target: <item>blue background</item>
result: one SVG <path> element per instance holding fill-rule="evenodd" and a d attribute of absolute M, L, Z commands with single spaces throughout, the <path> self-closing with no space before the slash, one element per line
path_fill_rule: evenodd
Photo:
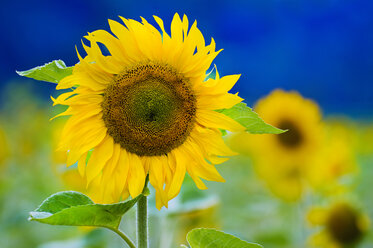
<path fill-rule="evenodd" d="M 75 44 L 81 50 L 80 39 L 88 32 L 98 29 L 109 29 L 107 18 L 119 20 L 118 15 L 138 20 L 141 15 L 153 24 L 152 15 L 158 15 L 169 25 L 175 12 L 188 15 L 189 20 L 197 19 L 199 27 L 208 41 L 212 36 L 216 40 L 218 49 L 225 48 L 215 61 L 222 75 L 237 73 L 241 73 L 242 77 L 235 89 L 251 106 L 258 99 L 276 88 L 293 89 L 297 90 L 305 96 L 316 100 L 321 106 L 326 114 L 344 114 L 359 118 L 373 118 L 373 1 L 369 0 L 259 0 L 225 1 L 124 1 L 115 0 L 109 1 L 99 0 L 65 1 L 2 1 L 0 12 L 1 38 L 0 76 L 1 90 L 10 82 L 20 80 L 14 70 L 25 70 L 55 59 L 62 59 L 69 65 L 76 64 Z M 54 85 L 35 83 L 36 93 L 49 102 L 49 95 L 54 94 Z"/>

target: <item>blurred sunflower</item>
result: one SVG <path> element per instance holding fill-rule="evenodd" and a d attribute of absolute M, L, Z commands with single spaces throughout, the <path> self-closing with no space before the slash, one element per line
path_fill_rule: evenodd
<path fill-rule="evenodd" d="M 62 132 L 61 150 L 68 151 L 67 166 L 71 165 L 78 161 L 78 170 L 86 179 L 89 186 L 97 187 L 96 196 L 97 201 L 107 203 L 127 198 L 130 194 L 134 198 L 142 192 L 147 174 L 151 183 L 156 190 L 156 205 L 158 210 L 179 193 L 186 171 L 191 176 L 199 189 L 207 189 L 201 179 L 224 182 L 214 165 L 228 160 L 224 156 L 236 155 L 223 142 L 219 129 L 242 132 L 245 128 L 230 118 L 213 110 L 230 108 L 243 100 L 236 95 L 228 93 L 240 76 L 234 75 L 211 78 L 204 82 L 206 72 L 220 51 L 215 51 L 215 43 L 212 38 L 210 45 L 205 45 L 205 41 L 195 22 L 190 27 L 186 15 L 182 21 L 176 13 L 171 24 L 171 36 L 166 32 L 162 20 L 155 16 L 154 18 L 160 28 L 161 32 L 142 18 L 142 23 L 120 17 L 125 25 L 109 20 L 110 27 L 115 36 L 103 30 L 97 30 L 84 37 L 91 42 L 89 47 L 83 43 L 87 56 L 82 58 L 78 52 L 80 63 L 74 66 L 73 74 L 65 78 L 57 85 L 57 89 L 66 89 L 74 87 L 71 92 L 64 93 L 54 100 L 54 105 L 60 104 L 69 106 L 67 110 L 59 115 L 71 115 Z M 98 43 L 105 46 L 110 54 L 105 57 Z M 86 164 L 87 153 L 92 150 L 92 155 Z"/>
<path fill-rule="evenodd" d="M 257 145 L 260 145 L 262 153 L 267 153 L 271 150 L 270 154 L 277 159 L 284 160 L 294 163 L 300 163 L 307 162 L 317 151 L 319 147 L 322 134 L 321 125 L 321 115 L 320 110 L 317 104 L 311 100 L 303 98 L 300 94 L 294 91 L 286 92 L 282 90 L 275 90 L 266 97 L 259 100 L 254 109 L 266 122 L 279 128 L 288 130 L 287 132 L 277 135 L 263 135 L 258 141 Z"/>
<path fill-rule="evenodd" d="M 362 239 L 369 227 L 369 221 L 368 217 L 350 204 L 345 202 L 339 202 L 325 208 L 319 207 L 315 207 L 310 210 L 307 217 L 310 224 L 314 226 L 323 226 L 323 229 L 318 233 L 314 235 L 310 238 L 310 244 L 315 247 L 330 248 L 334 248 L 355 247 Z"/>
<path fill-rule="evenodd" d="M 264 134 L 259 136 L 246 133 L 237 133 L 229 137 L 229 144 L 234 150 L 252 157 L 254 168 L 260 178 L 264 180 L 271 192 L 278 197 L 286 201 L 295 201 L 299 200 L 303 193 L 308 180 L 307 176 L 312 168 L 315 156 L 318 152 L 322 140 L 323 134 L 320 109 L 316 103 L 310 100 L 304 98 L 298 93 L 293 91 L 287 92 L 280 90 L 275 90 L 266 97 L 259 100 L 254 109 L 265 121 L 282 129 L 288 129 L 287 132 L 278 135 Z"/>

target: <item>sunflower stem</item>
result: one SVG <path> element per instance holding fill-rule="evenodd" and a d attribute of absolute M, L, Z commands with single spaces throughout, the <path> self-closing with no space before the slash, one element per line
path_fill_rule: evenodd
<path fill-rule="evenodd" d="M 120 230 L 119 229 L 111 228 L 108 227 L 108 229 L 109 229 L 116 233 L 127 243 L 128 247 L 132 248 L 136 248 L 135 244 L 134 244 L 128 236 Z"/>
<path fill-rule="evenodd" d="M 137 248 L 148 248 L 148 226 L 147 205 L 147 197 L 149 190 L 147 187 L 148 181 L 148 176 L 147 176 L 144 189 L 143 190 L 142 196 L 140 198 L 137 203 Z"/>

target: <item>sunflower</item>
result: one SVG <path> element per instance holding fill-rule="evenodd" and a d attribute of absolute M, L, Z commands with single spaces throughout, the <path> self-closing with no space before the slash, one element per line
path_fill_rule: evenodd
<path fill-rule="evenodd" d="M 332 248 L 354 247 L 361 241 L 369 227 L 369 220 L 367 216 L 347 202 L 342 201 L 334 204 L 328 207 L 315 207 L 310 210 L 307 216 L 309 223 L 314 226 L 322 226 L 323 228 L 320 232 L 310 237 L 310 244 L 315 247 Z"/>
<path fill-rule="evenodd" d="M 257 113 L 267 122 L 282 129 L 288 129 L 288 131 L 278 135 L 264 134 L 260 136 L 244 133 L 240 133 L 234 134 L 229 137 L 229 143 L 233 150 L 234 150 L 252 157 L 254 169 L 259 176 L 266 184 L 272 193 L 278 197 L 286 201 L 296 201 L 300 199 L 304 190 L 308 183 L 308 178 L 309 170 L 312 169 L 314 159 L 320 147 L 320 142 L 323 136 L 320 111 L 317 104 L 310 100 L 304 98 L 298 93 L 294 91 L 288 92 L 281 90 L 275 90 L 266 97 L 260 99 L 254 108 Z"/>
<path fill-rule="evenodd" d="M 322 136 L 321 121 L 321 115 L 320 110 L 317 104 L 311 100 L 303 98 L 300 94 L 294 91 L 286 92 L 282 90 L 275 90 L 266 97 L 259 100 L 254 108 L 255 110 L 266 122 L 282 129 L 287 129 L 287 132 L 277 135 L 263 135 L 259 141 L 263 151 L 264 152 L 270 151 L 274 158 L 288 161 L 292 163 L 303 163 L 309 161 L 312 156 L 318 151 L 320 144 L 320 140 Z"/>
<path fill-rule="evenodd" d="M 91 45 L 82 44 L 87 54 L 84 58 L 77 52 L 80 62 L 74 66 L 72 75 L 65 78 L 58 83 L 57 89 L 73 89 L 52 100 L 55 104 L 67 105 L 68 109 L 59 115 L 71 115 L 63 130 L 60 149 L 67 152 L 67 166 L 78 162 L 78 171 L 86 178 L 88 187 L 94 185 L 97 202 L 108 203 L 139 195 L 143 190 L 147 174 L 151 185 L 156 189 L 156 205 L 158 209 L 167 205 L 169 200 L 175 197 L 180 190 L 186 172 L 191 176 L 199 189 L 207 189 L 202 179 L 223 182 L 224 180 L 214 166 L 227 160 L 226 156 L 236 155 L 224 143 L 219 129 L 234 131 L 242 131 L 246 129 L 235 121 L 214 110 L 230 108 L 243 100 L 238 95 L 227 93 L 239 79 L 239 75 L 231 75 L 220 78 L 217 72 L 215 77 L 205 80 L 206 72 L 210 67 L 212 62 L 221 50 L 215 52 L 215 43 L 213 38 L 208 46 L 195 21 L 190 27 L 186 15 L 181 19 L 176 13 L 171 24 L 171 34 L 166 33 L 162 19 L 154 16 L 158 29 L 142 18 L 142 22 L 120 17 L 124 25 L 109 19 L 110 29 L 114 35 L 100 29 L 85 36 Z M 91 150 L 92 153 L 87 163 L 87 155 Z M 102 46 L 107 48 L 106 55 Z"/>

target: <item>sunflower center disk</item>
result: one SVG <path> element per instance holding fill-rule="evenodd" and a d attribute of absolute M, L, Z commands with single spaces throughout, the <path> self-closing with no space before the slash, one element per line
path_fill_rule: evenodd
<path fill-rule="evenodd" d="M 104 95 L 103 108 L 103 119 L 110 135 L 112 136 L 115 142 L 120 144 L 123 149 L 141 156 L 156 156 L 166 154 L 183 143 L 189 135 L 194 125 L 196 106 L 196 100 L 188 80 L 183 77 L 170 67 L 154 63 L 143 64 L 138 65 L 117 75 L 114 80 L 107 88 Z"/>
<path fill-rule="evenodd" d="M 352 209 L 347 206 L 340 206 L 337 208 L 333 209 L 332 213 L 328 219 L 327 224 L 328 229 L 331 235 L 335 240 L 341 244 L 345 244 L 345 245 L 354 243 L 358 241 L 362 236 L 362 232 L 358 225 L 358 219 L 356 214 L 353 209 Z"/>
<path fill-rule="evenodd" d="M 280 134 L 276 136 L 281 144 L 289 148 L 295 148 L 299 146 L 300 146 L 303 141 L 303 136 L 300 129 L 291 121 L 285 120 L 276 125 L 281 129 L 288 129 L 288 131 L 284 133 Z"/>
<path fill-rule="evenodd" d="M 139 94 L 133 96 L 132 102 L 128 103 L 133 105 L 134 112 L 132 113 L 134 118 L 133 119 L 138 122 L 137 125 L 148 125 L 153 128 L 160 129 L 164 128 L 172 118 L 172 116 L 177 109 L 176 102 L 177 104 L 177 100 L 170 89 L 165 88 L 163 84 L 157 84 L 157 82 L 149 81 L 137 89 Z"/>

